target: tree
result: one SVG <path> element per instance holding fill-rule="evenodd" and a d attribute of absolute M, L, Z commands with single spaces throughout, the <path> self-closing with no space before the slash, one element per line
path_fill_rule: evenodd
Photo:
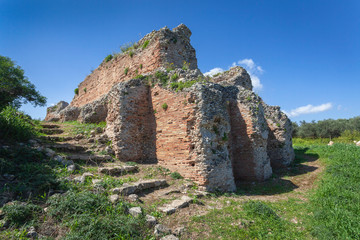
<path fill-rule="evenodd" d="M 24 70 L 19 66 L 15 65 L 15 64 L 9 57 L 5 57 L 0 55 L 0 110 L 4 108 L 9 105 L 18 108 L 23 104 L 29 102 L 35 106 L 44 106 L 46 103 L 46 98 L 39 93 L 35 88 L 35 87 L 28 79 L 24 74 Z"/>

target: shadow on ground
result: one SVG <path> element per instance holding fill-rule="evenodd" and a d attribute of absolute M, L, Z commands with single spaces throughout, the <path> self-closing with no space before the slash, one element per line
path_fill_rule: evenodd
<path fill-rule="evenodd" d="M 294 150 L 296 156 L 294 162 L 288 167 L 280 169 L 274 169 L 272 177 L 266 181 L 261 182 L 236 181 L 237 188 L 237 192 L 235 194 L 240 196 L 259 195 L 273 195 L 291 192 L 299 187 L 293 183 L 293 182 L 285 178 L 298 176 L 306 174 L 310 172 L 313 172 L 318 168 L 314 166 L 309 166 L 307 163 L 313 162 L 319 159 L 319 155 L 311 153 L 306 153 L 310 148 L 299 148 Z"/>

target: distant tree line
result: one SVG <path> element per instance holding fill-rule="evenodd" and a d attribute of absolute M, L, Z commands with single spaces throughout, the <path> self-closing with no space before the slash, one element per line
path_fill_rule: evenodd
<path fill-rule="evenodd" d="M 336 120 L 330 119 L 319 121 L 305 122 L 307 121 L 300 121 L 300 125 L 295 122 L 292 123 L 293 127 L 293 137 L 308 138 L 335 138 L 340 137 L 355 138 L 353 139 L 360 137 L 360 116 L 348 119 L 338 119 Z"/>

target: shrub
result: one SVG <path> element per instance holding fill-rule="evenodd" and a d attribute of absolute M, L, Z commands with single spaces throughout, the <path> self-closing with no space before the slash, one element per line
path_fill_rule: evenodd
<path fill-rule="evenodd" d="M 144 76 L 140 74 L 140 75 L 135 76 L 135 79 L 140 79 L 144 78 Z"/>
<path fill-rule="evenodd" d="M 128 74 L 129 68 L 127 66 L 124 71 L 124 74 L 127 75 Z"/>
<path fill-rule="evenodd" d="M 179 74 L 175 73 L 171 76 L 171 80 L 173 81 L 177 80 L 179 76 L 177 75 Z"/>
<path fill-rule="evenodd" d="M 13 226 L 19 227 L 25 224 L 30 222 L 34 217 L 36 212 L 41 212 L 42 209 L 38 206 L 33 204 L 29 204 L 17 202 L 13 203 L 15 204 L 4 206 L 3 211 L 5 215 L 7 220 L 9 221 L 10 225 L 15 225 Z"/>
<path fill-rule="evenodd" d="M 30 118 L 22 112 L 18 111 L 14 108 L 10 106 L 8 106 L 0 112 L 0 130 L 1 128 L 0 135 L 1 139 L 6 139 L 16 141 L 25 141 L 29 139 L 36 134 L 35 129 L 31 122 Z"/>
<path fill-rule="evenodd" d="M 149 40 L 145 40 L 144 45 L 143 43 L 142 49 L 144 49 L 148 46 L 149 42 Z"/>
<path fill-rule="evenodd" d="M 176 172 L 173 172 L 169 175 L 174 179 L 182 179 L 183 178 L 180 173 Z"/>
<path fill-rule="evenodd" d="M 104 60 L 106 61 L 104 62 L 108 62 L 113 59 L 113 55 L 112 54 L 108 54 L 110 55 L 106 56 Z"/>
<path fill-rule="evenodd" d="M 166 111 L 168 108 L 168 107 L 167 103 L 163 103 L 165 104 L 162 104 L 162 108 Z"/>
<path fill-rule="evenodd" d="M 166 86 L 168 82 L 169 79 L 166 73 L 159 71 L 158 70 L 155 74 L 156 79 L 158 79 L 161 84 L 161 85 Z"/>
<path fill-rule="evenodd" d="M 74 92 L 77 96 L 79 93 L 79 89 L 77 87 L 74 91 Z"/>
<path fill-rule="evenodd" d="M 134 54 L 134 52 L 133 51 L 129 51 L 129 56 L 132 58 Z"/>
<path fill-rule="evenodd" d="M 175 63 L 169 63 L 171 64 L 167 63 L 166 64 L 166 71 L 169 72 L 175 69 L 174 64 Z"/>
<path fill-rule="evenodd" d="M 185 61 L 183 63 L 182 69 L 184 70 L 188 70 L 190 66 L 190 63 L 189 63 Z"/>
<path fill-rule="evenodd" d="M 85 88 L 83 89 L 85 93 L 87 92 L 87 88 Z"/>
<path fill-rule="evenodd" d="M 140 63 L 140 69 L 144 68 L 143 67 L 142 63 L 141 65 Z"/>

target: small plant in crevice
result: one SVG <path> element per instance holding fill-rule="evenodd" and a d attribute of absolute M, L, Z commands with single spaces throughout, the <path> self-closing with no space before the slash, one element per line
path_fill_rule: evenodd
<path fill-rule="evenodd" d="M 190 66 L 190 63 L 189 63 L 185 61 L 183 63 L 182 69 L 185 70 L 189 70 Z"/>
<path fill-rule="evenodd" d="M 129 56 L 132 58 L 134 54 L 134 52 L 133 51 L 129 51 Z"/>
<path fill-rule="evenodd" d="M 128 74 L 129 68 L 127 66 L 124 71 L 124 74 L 127 75 Z"/>
<path fill-rule="evenodd" d="M 217 126 L 214 125 L 213 127 L 213 131 L 218 135 L 219 135 L 219 131 Z"/>
<path fill-rule="evenodd" d="M 166 73 L 159 71 L 158 70 L 155 74 L 155 78 L 158 79 L 162 86 L 166 86 L 168 82 L 169 78 Z"/>
<path fill-rule="evenodd" d="M 74 88 L 74 92 L 77 96 L 79 93 L 79 89 L 77 87 L 75 90 Z"/>
<path fill-rule="evenodd" d="M 177 73 L 174 73 L 171 77 L 171 81 L 174 81 L 178 79 L 179 77 Z"/>
<path fill-rule="evenodd" d="M 82 90 L 86 93 L 87 92 L 87 88 L 85 88 Z"/>
<path fill-rule="evenodd" d="M 168 107 L 167 103 L 163 103 L 165 104 L 162 104 L 162 108 L 166 111 L 168 108 Z"/>
<path fill-rule="evenodd" d="M 113 59 L 113 55 L 112 54 L 108 54 L 110 55 L 106 56 L 104 60 L 106 61 L 104 62 L 108 62 Z"/>
<path fill-rule="evenodd" d="M 228 139 L 227 133 L 225 131 L 224 134 L 222 138 L 223 141 L 227 141 Z"/>
<path fill-rule="evenodd" d="M 139 68 L 140 67 L 141 70 L 143 68 L 143 64 L 140 64 Z"/>
<path fill-rule="evenodd" d="M 149 42 L 149 40 L 145 40 L 142 46 L 142 49 L 144 49 L 148 46 Z"/>
<path fill-rule="evenodd" d="M 140 75 L 135 76 L 134 79 L 143 79 L 144 77 L 144 76 L 140 74 Z"/>
<path fill-rule="evenodd" d="M 167 63 L 166 62 L 165 67 L 167 72 L 169 72 L 175 69 L 174 64 L 175 63 L 169 63 L 171 64 Z"/>

